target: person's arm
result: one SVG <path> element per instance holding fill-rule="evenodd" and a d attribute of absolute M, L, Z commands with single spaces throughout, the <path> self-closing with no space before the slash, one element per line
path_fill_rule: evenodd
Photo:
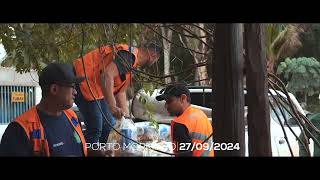
<path fill-rule="evenodd" d="M 4 133 L 1 140 L 0 151 L 0 155 L 3 156 L 33 156 L 33 152 L 31 144 L 24 130 L 18 123 L 14 122 L 13 122 L 9 124 Z"/>
<path fill-rule="evenodd" d="M 124 90 L 120 91 L 116 96 L 116 98 L 118 105 L 118 107 L 120 107 L 124 113 L 124 117 L 125 116 L 129 117 L 129 109 L 127 103 L 126 91 Z"/>
<path fill-rule="evenodd" d="M 173 136 L 176 143 L 177 141 L 177 145 L 176 147 L 178 151 L 177 150 L 178 154 L 175 156 L 192 156 L 192 152 L 190 148 L 188 149 L 185 148 L 188 146 L 184 146 L 187 145 L 184 143 L 192 143 L 192 140 L 189 134 L 189 132 L 186 126 L 182 124 L 178 123 L 174 123 L 173 130 Z M 180 147 L 184 149 L 181 149 L 178 147 L 180 142 L 181 143 L 185 144 Z M 189 151 L 190 152 L 185 152 L 187 151 Z M 185 153 L 183 153 L 180 152 L 184 152 Z M 193 147 L 191 146 L 190 146 L 189 147 Z"/>
<path fill-rule="evenodd" d="M 121 109 L 117 107 L 115 97 L 113 93 L 114 83 L 114 76 L 115 78 L 118 74 L 118 70 L 117 67 L 114 62 L 112 62 L 106 67 L 105 72 L 100 73 L 102 92 L 103 94 L 106 102 L 107 102 L 111 112 L 116 118 L 116 119 L 120 119 L 121 118 L 123 113 Z"/>

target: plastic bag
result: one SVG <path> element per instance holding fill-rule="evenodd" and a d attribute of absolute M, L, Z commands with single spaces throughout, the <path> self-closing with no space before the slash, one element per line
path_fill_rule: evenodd
<path fill-rule="evenodd" d="M 120 129 L 119 127 L 121 134 L 122 134 L 126 136 L 126 137 L 123 136 L 122 136 L 120 141 L 121 151 L 121 155 L 124 156 L 128 156 L 135 153 L 136 151 L 135 144 L 137 144 L 133 141 L 132 140 L 134 140 L 137 141 L 137 129 L 134 123 L 131 119 L 127 119 L 123 117 L 121 120 Z"/>
<path fill-rule="evenodd" d="M 129 138 L 133 139 L 133 140 L 137 141 L 137 129 L 134 123 L 131 119 L 127 119 L 123 117 L 122 118 L 121 120 L 117 120 L 115 125 L 114 127 L 117 131 L 126 136 L 127 137 L 122 136 L 114 130 L 111 130 L 110 134 L 109 135 L 108 142 L 110 145 L 110 149 L 108 150 L 112 151 L 111 156 L 117 156 L 115 157 L 122 156 L 127 156 L 136 152 L 134 143 L 135 144 L 132 140 L 128 139 Z"/>
<path fill-rule="evenodd" d="M 137 134 L 138 142 L 139 142 L 149 147 L 151 147 L 158 150 L 170 153 L 173 153 L 172 142 L 171 144 L 170 137 L 170 126 L 165 124 L 159 124 L 159 128 L 157 130 L 154 126 L 150 125 L 150 122 L 137 122 L 135 124 L 137 128 Z M 170 155 L 155 151 L 146 147 L 145 147 L 138 145 L 137 148 L 137 152 L 138 152 L 142 155 L 140 156 L 148 157 L 169 156 L 171 156 Z"/>
<path fill-rule="evenodd" d="M 163 124 L 159 124 L 159 140 L 162 141 L 170 142 L 171 140 L 171 138 L 170 125 Z"/>
<path fill-rule="evenodd" d="M 173 147 L 171 142 L 161 141 L 153 141 L 155 142 L 151 142 L 143 143 L 147 146 L 155 149 L 158 150 L 169 153 L 173 153 Z M 145 147 L 139 146 L 137 149 L 137 151 L 141 153 L 141 156 L 146 157 L 153 157 L 166 156 L 170 156 L 168 157 L 172 156 L 164 153 L 163 153 L 155 151 L 151 149 Z"/>
<path fill-rule="evenodd" d="M 121 149 L 120 145 L 121 135 L 119 134 L 114 130 L 115 128 L 119 133 L 120 131 L 120 127 L 121 121 L 118 121 L 117 119 L 115 126 L 114 124 L 114 129 L 113 128 L 110 133 L 109 135 L 107 143 L 109 144 L 108 149 L 109 152 L 110 150 L 110 156 L 117 157 L 119 157 L 121 154 L 120 149 Z"/>
<path fill-rule="evenodd" d="M 170 126 L 165 124 L 159 124 L 159 130 L 149 124 L 151 122 L 141 122 L 135 123 L 130 119 L 123 118 L 116 122 L 115 129 L 123 134 L 128 137 L 138 142 L 153 148 L 163 151 L 167 152 L 172 153 L 172 145 L 170 141 Z M 118 157 L 121 156 L 123 157 L 128 156 L 148 156 L 146 157 L 155 156 L 169 156 L 169 155 L 158 152 L 137 144 L 129 139 L 123 137 L 119 134 L 113 130 L 112 130 L 109 136 L 108 143 L 112 144 L 112 156 Z"/>
<path fill-rule="evenodd" d="M 158 141 L 159 139 L 159 134 L 157 129 L 152 126 L 148 125 L 151 123 L 149 122 L 137 122 L 139 123 L 135 123 L 136 127 L 138 128 L 138 132 L 137 137 L 138 141 L 143 143 L 146 142 L 151 142 Z"/>

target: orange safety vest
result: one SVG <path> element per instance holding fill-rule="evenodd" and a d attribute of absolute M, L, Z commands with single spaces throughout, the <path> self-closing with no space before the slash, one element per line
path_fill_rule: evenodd
<path fill-rule="evenodd" d="M 87 76 L 89 84 L 96 99 L 102 99 L 104 98 L 101 87 L 100 82 L 101 78 L 100 77 L 100 73 L 104 72 L 104 70 L 112 61 L 115 57 L 115 55 L 119 50 L 125 50 L 133 53 L 135 57 L 135 61 L 133 65 L 133 69 L 137 67 L 138 49 L 132 47 L 129 51 L 129 46 L 125 44 L 119 44 L 115 46 L 115 54 L 112 47 L 113 46 L 105 46 L 96 49 L 90 52 L 83 56 L 85 67 L 86 76 Z M 126 78 L 123 82 L 118 74 L 118 76 L 114 78 L 114 86 L 113 93 L 116 94 L 124 88 L 128 86 L 131 80 L 132 74 L 131 72 L 126 72 Z M 86 81 L 80 82 L 80 89 L 82 93 L 84 98 L 89 101 L 93 101 L 95 99 L 90 92 L 89 88 Z M 81 57 L 77 59 L 73 62 L 75 72 L 77 76 L 85 76 L 84 70 L 82 62 L 82 58 Z"/>
<path fill-rule="evenodd" d="M 31 109 L 27 111 L 17 118 L 14 122 L 17 122 L 24 130 L 28 138 L 31 142 L 33 150 L 35 156 L 45 156 L 49 157 L 50 155 L 48 142 L 45 136 L 44 128 L 43 127 L 40 121 L 40 119 L 38 115 L 36 107 L 32 107 Z M 70 109 L 63 111 L 72 125 L 72 126 L 79 136 L 82 143 L 82 148 L 84 156 L 87 156 L 87 152 L 85 139 L 82 132 L 81 127 L 78 120 L 76 115 L 75 112 Z"/>
<path fill-rule="evenodd" d="M 212 126 L 210 122 L 204 112 L 198 109 L 197 109 L 190 106 L 178 117 L 174 118 L 171 122 L 171 127 L 172 141 L 176 146 L 178 142 L 175 142 L 173 137 L 175 136 L 173 132 L 173 127 L 175 123 L 179 123 L 185 125 L 187 128 L 190 136 L 192 140 L 192 144 L 189 146 L 189 150 L 193 150 L 192 155 L 197 157 L 202 156 L 209 156 L 213 157 L 214 155 L 213 144 L 212 137 L 204 143 L 202 142 L 205 140 L 212 134 L 213 130 L 212 131 Z M 177 150 L 178 146 L 174 147 L 174 152 L 177 153 Z M 187 149 L 187 145 L 183 148 Z"/>

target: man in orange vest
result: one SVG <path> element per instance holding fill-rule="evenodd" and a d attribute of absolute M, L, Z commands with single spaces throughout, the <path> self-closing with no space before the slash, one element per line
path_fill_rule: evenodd
<path fill-rule="evenodd" d="M 139 66 L 143 68 L 151 65 L 160 58 L 160 48 L 154 44 L 149 44 L 148 46 L 139 48 L 130 47 L 125 44 L 115 44 L 117 45 L 104 46 L 96 49 L 75 60 L 74 63 L 74 70 L 77 76 L 86 76 L 88 81 L 84 81 L 77 86 L 78 94 L 76 97 L 75 102 L 84 117 L 86 126 L 86 131 L 85 135 L 87 143 L 103 143 L 107 142 L 111 128 L 115 123 L 115 118 L 120 120 L 122 116 L 129 116 L 126 94 L 126 89 L 130 85 L 132 78 L 132 70 Z M 99 105 L 103 113 L 109 122 L 106 122 L 98 106 Z"/>
<path fill-rule="evenodd" d="M 84 77 L 76 77 L 73 72 L 72 66 L 66 64 L 56 63 L 51 63 L 43 69 L 39 77 L 39 82 L 42 92 L 42 98 L 39 104 L 22 114 L 9 124 L 3 135 L 1 142 L 1 155 L 4 156 L 87 156 L 86 142 L 81 130 L 81 126 L 74 111 L 71 110 L 76 93 L 75 84 L 79 83 L 84 80 Z"/>
<path fill-rule="evenodd" d="M 213 157 L 214 153 L 212 145 L 213 144 L 212 139 L 212 126 L 210 122 L 204 112 L 198 109 L 191 107 L 190 101 L 191 103 L 190 93 L 189 89 L 182 83 L 178 83 L 176 84 L 168 86 L 160 92 L 163 93 L 155 98 L 159 101 L 166 100 L 165 107 L 170 115 L 175 117 L 171 122 L 171 134 L 173 145 L 174 151 L 177 156 L 209 156 Z"/>

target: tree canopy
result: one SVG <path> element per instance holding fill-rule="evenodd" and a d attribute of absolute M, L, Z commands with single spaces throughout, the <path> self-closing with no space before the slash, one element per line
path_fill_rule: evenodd
<path fill-rule="evenodd" d="M 81 53 L 85 54 L 85 53 L 98 47 L 104 44 L 110 44 L 114 42 L 129 43 L 137 45 L 141 28 L 141 25 L 137 24 L 60 24 L 46 24 L 24 23 L 18 24 L 0 24 L 0 39 L 8 55 L 2 63 L 3 66 L 15 66 L 18 72 L 28 72 L 32 68 L 39 71 L 47 64 L 54 61 L 70 63 L 75 59 L 81 56 Z M 83 53 L 82 50 L 82 42 L 83 44 Z"/>

